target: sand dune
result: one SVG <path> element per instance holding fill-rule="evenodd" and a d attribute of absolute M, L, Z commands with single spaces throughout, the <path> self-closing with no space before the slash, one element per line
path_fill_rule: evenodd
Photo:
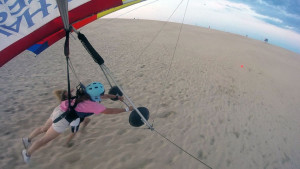
<path fill-rule="evenodd" d="M 184 25 L 176 47 L 181 24 L 169 23 L 163 27 L 164 22 L 139 20 L 115 20 L 101 19 L 81 29 L 104 59 L 118 81 L 137 106 L 146 106 L 151 112 L 150 121 L 155 128 L 186 150 L 215 169 L 297 169 L 300 165 L 300 104 L 300 55 L 266 43 L 237 35 L 199 27 Z M 129 125 L 128 120 L 129 113 L 94 116 L 90 124 L 76 136 L 71 147 L 63 146 L 70 131 L 65 133 L 35 154 L 28 165 L 23 163 L 21 153 L 23 146 L 19 138 L 27 135 L 36 127 L 44 123 L 58 103 L 52 93 L 53 89 L 67 88 L 65 59 L 63 55 L 63 39 L 35 58 L 31 53 L 25 51 L 0 69 L 0 102 L 0 132 L 0 169 L 23 169 L 27 168 L 46 169 L 62 169 L 66 168 L 83 169 L 154 169 L 198 169 L 206 167 L 167 142 L 157 134 L 143 128 L 134 128 Z M 95 64 L 78 40 L 71 38 L 71 61 L 80 80 L 86 84 L 93 81 L 101 81 L 108 87 L 98 65 Z M 106 107 L 124 107 L 120 102 L 104 101 Z M 72 86 L 76 86 L 78 82 L 72 73 Z"/>

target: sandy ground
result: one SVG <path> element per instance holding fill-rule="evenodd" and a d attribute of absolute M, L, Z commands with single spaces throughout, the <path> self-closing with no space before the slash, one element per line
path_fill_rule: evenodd
<path fill-rule="evenodd" d="M 151 111 L 150 122 L 154 124 L 154 128 L 214 169 L 300 169 L 300 55 L 278 47 L 245 37 L 200 27 L 184 25 L 176 46 L 181 24 L 139 20 L 114 20 L 102 19 L 80 29 L 103 57 L 117 80 L 136 105 L 146 107 Z M 63 55 L 63 39 L 38 56 L 34 57 L 32 53 L 25 51 L 0 69 L 0 135 L 0 169 L 24 169 L 28 168 L 43 169 L 99 169 L 194 169 L 206 168 L 205 166 L 178 149 L 155 133 L 142 127 L 136 128 L 131 127 L 128 122 L 129 113 L 93 116 L 91 123 L 74 138 L 72 147 L 64 146 L 69 130 L 33 155 L 30 164 L 25 165 L 20 154 L 23 147 L 20 138 L 29 134 L 32 130 L 45 122 L 58 102 L 52 94 L 53 90 L 67 87 L 65 59 Z M 99 67 L 81 45 L 79 41 L 71 37 L 71 60 L 79 79 L 85 84 L 95 81 L 102 81 L 109 88 Z M 125 107 L 121 102 L 104 101 L 106 107 Z M 71 72 L 72 87 L 79 83 Z"/>

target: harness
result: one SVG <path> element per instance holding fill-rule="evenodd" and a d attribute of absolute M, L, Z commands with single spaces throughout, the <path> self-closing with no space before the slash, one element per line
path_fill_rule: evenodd
<path fill-rule="evenodd" d="M 62 119 L 65 119 L 70 123 L 74 120 L 78 118 L 79 118 L 75 109 L 78 103 L 77 98 L 79 98 L 81 94 L 79 93 L 82 93 L 82 89 L 84 93 L 85 91 L 85 87 L 81 84 L 80 84 L 75 88 L 77 88 L 76 92 L 76 96 L 71 98 L 72 97 L 68 96 L 70 99 L 68 99 L 69 106 L 68 110 L 63 113 L 52 122 L 55 123 L 56 123 Z M 73 104 L 71 107 L 71 99 L 76 99 L 75 100 L 74 106 Z"/>
<path fill-rule="evenodd" d="M 75 103 L 72 107 L 71 105 L 70 107 L 67 111 L 63 113 L 52 122 L 55 123 L 56 123 L 63 119 L 65 119 L 70 123 L 74 120 L 78 118 L 79 118 L 79 117 L 76 112 L 75 109 L 77 105 L 78 104 L 76 100 L 75 99 Z"/>

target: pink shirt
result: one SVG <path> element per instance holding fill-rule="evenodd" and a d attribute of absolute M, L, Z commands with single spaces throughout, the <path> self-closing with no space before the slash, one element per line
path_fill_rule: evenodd
<path fill-rule="evenodd" d="M 75 110 L 79 116 L 85 116 L 95 114 L 99 114 L 105 110 L 106 108 L 106 107 L 99 103 L 88 100 L 78 103 L 75 109 Z M 60 109 L 63 111 L 67 111 L 68 107 L 68 100 L 64 101 L 62 101 L 60 105 Z M 74 103 L 74 100 L 71 102 Z"/>

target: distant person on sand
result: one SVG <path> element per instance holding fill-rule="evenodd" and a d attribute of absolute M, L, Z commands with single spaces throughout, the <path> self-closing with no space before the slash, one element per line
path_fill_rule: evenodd
<path fill-rule="evenodd" d="M 94 82 L 89 84 L 85 89 L 81 88 L 77 90 L 76 98 L 71 100 L 72 107 L 70 112 L 66 113 L 69 108 L 69 101 L 67 100 L 62 101 L 59 106 L 56 107 L 50 117 L 43 126 L 36 129 L 30 134 L 28 138 L 22 138 L 23 143 L 25 148 L 22 152 L 23 159 L 25 163 L 29 163 L 31 155 L 35 154 L 35 151 L 42 147 L 68 129 L 68 128 L 72 122 L 74 126 L 78 126 L 80 122 L 77 118 L 85 118 L 94 114 L 116 114 L 133 110 L 131 106 L 128 108 L 107 108 L 98 102 L 102 99 L 114 98 L 123 101 L 123 97 L 108 94 L 104 96 L 104 88 L 102 84 L 98 82 Z M 30 145 L 30 143 L 35 136 L 45 132 L 46 132 L 44 136 Z M 62 100 L 65 95 L 62 93 Z M 75 124 L 77 120 L 77 125 Z"/>
<path fill-rule="evenodd" d="M 268 43 L 268 39 L 266 37 L 264 41 L 266 43 Z"/>

